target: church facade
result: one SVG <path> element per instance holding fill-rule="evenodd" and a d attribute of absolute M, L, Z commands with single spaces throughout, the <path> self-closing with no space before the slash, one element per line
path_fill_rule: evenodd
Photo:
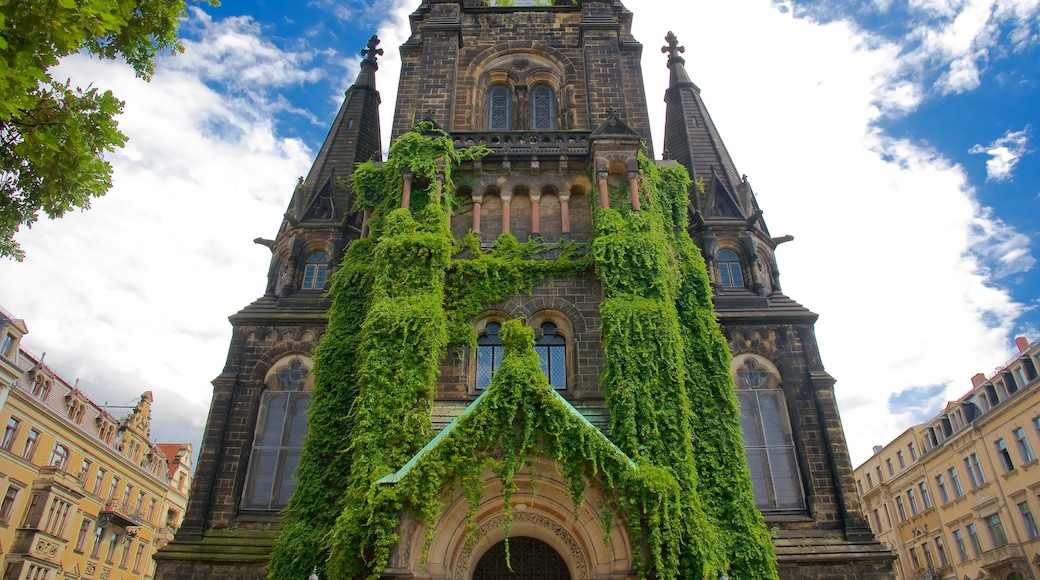
<path fill-rule="evenodd" d="M 632 14 L 618 0 L 558 0 L 554 3 L 471 0 L 424 0 L 411 17 L 412 36 L 400 47 L 402 67 L 392 138 L 404 137 L 421 121 L 446 135 L 460 152 L 477 145 L 487 148 L 482 157 L 463 160 L 454 170 L 402 171 L 397 202 L 401 208 L 450 198 L 447 228 L 456 240 L 470 239 L 465 253 L 500 251 L 503 233 L 545 249 L 535 260 L 588 251 L 597 238 L 596 212 L 619 207 L 633 213 L 649 202 L 645 158 L 655 158 L 640 62 L 643 47 L 630 33 Z M 814 334 L 815 314 L 782 293 L 773 250 L 789 238 L 770 235 L 749 182 L 736 169 L 694 83 L 686 72 L 678 39 L 669 33 L 659 74 L 670 74 L 665 139 L 657 167 L 681 165 L 692 177 L 682 231 L 699 249 L 711 283 L 715 313 L 731 358 L 730 366 L 754 504 L 768 528 L 780 578 L 892 578 L 892 555 L 876 542 L 863 516 L 833 392 L 833 378 L 825 371 Z M 275 239 L 257 239 L 273 252 L 265 294 L 232 317 L 233 337 L 224 371 L 214 380 L 214 395 L 185 521 L 174 542 L 156 554 L 156 578 L 264 578 L 283 523 L 281 513 L 303 482 L 296 479 L 315 387 L 317 349 L 328 331 L 331 276 L 352 243 L 370 240 L 386 217 L 350 179 L 357 164 L 380 157 L 377 41 L 372 37 L 363 64 L 309 173 L 296 187 Z M 647 540 L 605 511 L 619 499 L 593 484 L 576 506 L 568 480 L 550 456 L 527 460 L 514 489 L 488 471 L 480 500 L 468 497 L 462 485 L 446 490 L 433 532 L 402 510 L 383 578 L 507 578 L 509 566 L 535 578 L 635 578 L 648 553 Z M 551 398 L 605 441 L 633 466 L 603 375 L 608 359 L 602 307 L 611 290 L 591 268 L 585 272 L 549 275 L 504 299 L 485 304 L 468 320 L 475 338 L 466 344 L 450 343 L 439 358 L 428 413 L 432 440 L 407 451 L 412 458 L 377 483 L 392 485 L 459 428 L 493 386 L 510 320 L 519 319 L 531 331 Z M 356 446 L 344 438 L 342 453 Z"/>

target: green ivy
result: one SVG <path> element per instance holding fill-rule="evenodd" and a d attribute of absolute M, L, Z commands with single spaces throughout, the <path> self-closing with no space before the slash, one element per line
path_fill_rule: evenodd
<path fill-rule="evenodd" d="M 428 124 L 396 141 L 387 164 L 361 164 L 352 179 L 362 205 L 375 213 L 372 237 L 353 242 L 333 280 L 329 326 L 316 355 L 315 386 L 296 490 L 285 512 L 285 526 L 269 564 L 270 579 L 301 579 L 316 565 L 323 578 L 377 579 L 386 567 L 402 512 L 409 513 L 428 529 L 427 546 L 444 507 L 444 494 L 460 487 L 470 504 L 469 528 L 484 491 L 481 475 L 488 467 L 501 479 L 507 537 L 516 475 L 540 456 L 555 461 L 566 479 L 576 514 L 591 484 L 608 500 L 600 511 L 608 533 L 615 518 L 625 523 L 634 547 L 632 558 L 640 578 L 715 580 L 724 570 L 734 579 L 776 579 L 775 560 L 768 534 L 754 503 L 741 440 L 738 409 L 729 372 L 729 352 L 714 317 L 704 262 L 685 230 L 688 177 L 680 167 L 659 168 L 643 159 L 643 212 L 597 210 L 592 244 L 524 242 L 504 233 L 486 253 L 473 235 L 454 241 L 447 227 L 452 169 L 486 151 L 455 152 L 451 139 Z M 605 363 L 601 376 L 611 414 L 611 441 L 590 425 L 548 385 L 533 349 L 533 332 L 516 320 L 505 323 L 500 333 L 506 354 L 487 391 L 432 445 L 431 413 L 439 364 L 449 344 L 473 345 L 472 320 L 488 307 L 548 279 L 598 276 L 606 294 L 601 310 Z M 403 168 L 416 173 L 411 209 L 400 209 Z M 446 176 L 441 204 L 430 203 L 434 174 Z"/>

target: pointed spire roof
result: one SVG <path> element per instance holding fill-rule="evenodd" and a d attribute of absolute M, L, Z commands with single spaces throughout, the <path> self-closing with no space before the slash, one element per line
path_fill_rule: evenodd
<path fill-rule="evenodd" d="M 381 151 L 381 138 L 378 108 L 381 100 L 376 85 L 377 57 L 385 52 L 378 45 L 380 41 L 376 35 L 371 35 L 366 48 L 359 52 L 364 57 L 361 63 L 361 69 L 354 83 L 347 89 L 343 103 L 307 176 L 294 194 L 287 215 L 298 221 L 339 221 L 352 210 L 353 200 L 349 193 L 349 188 L 337 187 L 337 177 L 348 181 L 357 164 L 379 156 Z"/>
<path fill-rule="evenodd" d="M 731 209 L 747 215 L 752 204 L 746 195 L 750 189 L 741 187 L 743 182 L 713 122 L 701 97 L 699 88 L 691 80 L 685 69 L 685 59 L 678 55 L 685 53 L 685 47 L 679 45 L 677 37 L 670 31 L 665 38 L 668 44 L 661 49 L 668 57 L 667 65 L 670 70 L 670 83 L 665 96 L 667 110 L 666 115 L 665 155 L 686 167 L 693 179 L 703 178 L 709 195 L 713 197 L 719 195 L 724 199 L 735 201 L 737 206 Z M 713 192 L 720 187 L 726 192 Z"/>

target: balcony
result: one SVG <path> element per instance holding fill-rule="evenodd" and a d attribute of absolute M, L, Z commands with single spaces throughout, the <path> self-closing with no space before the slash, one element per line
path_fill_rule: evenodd
<path fill-rule="evenodd" d="M 117 526 L 125 528 L 135 526 L 142 526 L 143 514 L 139 508 L 135 509 L 131 507 L 130 503 L 119 500 L 112 499 L 105 502 L 99 511 L 98 522 L 103 525 L 108 523 L 112 523 Z"/>
<path fill-rule="evenodd" d="M 586 156 L 589 151 L 589 141 L 590 133 L 586 131 L 498 131 L 494 132 L 456 132 L 451 135 L 457 150 L 476 145 L 484 145 L 493 151 L 492 156 L 505 154 L 526 156 L 541 155 L 575 155 Z"/>
<path fill-rule="evenodd" d="M 1014 561 L 1025 562 L 1025 553 L 1020 545 L 1009 544 L 1004 546 L 983 552 L 982 557 L 984 567 L 998 567 L 1005 564 L 1013 563 Z"/>

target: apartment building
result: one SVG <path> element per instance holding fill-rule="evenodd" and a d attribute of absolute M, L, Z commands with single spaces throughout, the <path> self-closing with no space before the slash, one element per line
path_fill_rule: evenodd
<path fill-rule="evenodd" d="M 927 422 L 909 428 L 887 445 L 875 447 L 873 456 L 855 470 L 855 478 L 870 525 L 878 539 L 897 554 L 896 577 L 905 580 L 961 579 L 1040 580 L 1040 463 L 1036 457 L 1040 449 L 1040 342 L 1016 338 L 1017 355 L 988 375 L 978 374 L 972 378 L 972 389 Z"/>
<path fill-rule="evenodd" d="M 144 392 L 134 406 L 125 408 L 101 407 L 45 363 L 43 358 L 20 348 L 21 337 L 28 332 L 26 324 L 0 309 L 0 425 L 3 429 L 0 448 L 0 577 L 4 580 L 48 580 L 90 578 L 113 580 L 151 578 L 154 571 L 152 553 L 170 541 L 182 520 L 191 483 L 192 444 L 152 444 L 150 426 L 152 402 L 152 392 Z"/>

